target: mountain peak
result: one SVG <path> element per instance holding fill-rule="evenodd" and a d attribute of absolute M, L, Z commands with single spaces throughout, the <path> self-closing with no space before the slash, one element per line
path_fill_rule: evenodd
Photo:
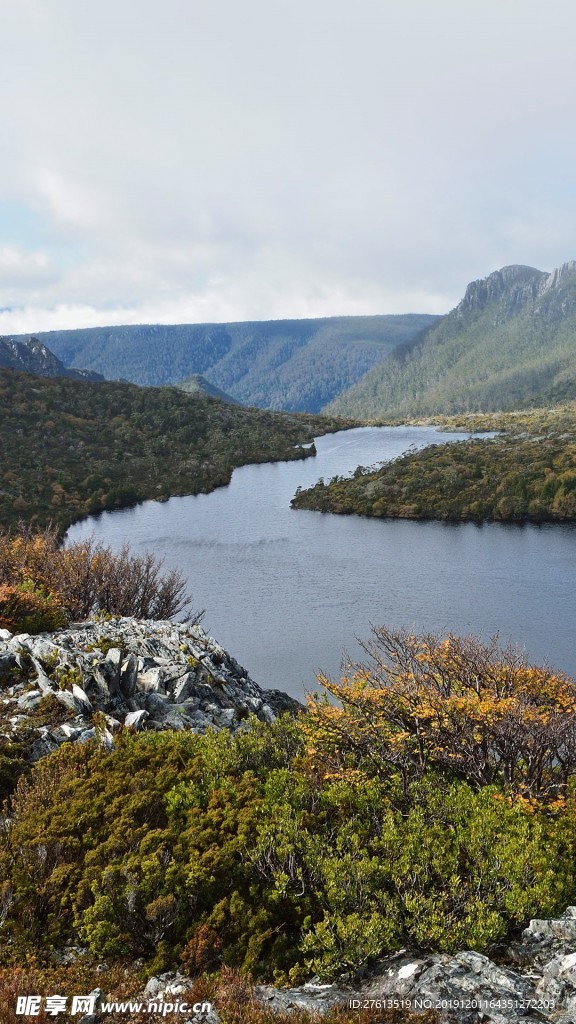
<path fill-rule="evenodd" d="M 447 413 L 517 409 L 531 406 L 556 404 L 576 398 L 576 261 L 571 260 L 549 273 L 524 265 L 505 266 L 481 280 L 471 282 L 458 306 L 439 322 L 417 338 L 416 343 L 379 364 L 351 389 L 326 409 L 331 413 L 350 416 L 402 418 Z"/>
<path fill-rule="evenodd" d="M 464 315 L 475 310 L 480 310 L 490 303 L 499 302 L 504 299 L 507 306 L 512 309 L 517 309 L 533 299 L 542 285 L 550 275 L 526 265 L 509 265 L 491 273 L 485 278 L 471 282 L 467 287 L 464 297 L 454 311 L 457 315 Z"/>
<path fill-rule="evenodd" d="M 104 379 L 101 375 L 90 371 L 71 369 L 67 369 L 64 365 L 44 343 L 32 335 L 21 342 L 10 338 L 0 337 L 0 367 L 18 370 L 36 375 L 50 377 L 65 377 L 82 380 L 100 381 Z"/>
<path fill-rule="evenodd" d="M 576 261 L 570 260 L 560 266 L 547 275 L 546 279 L 542 284 L 540 289 L 542 293 L 558 288 L 566 284 L 569 279 L 576 280 Z"/>

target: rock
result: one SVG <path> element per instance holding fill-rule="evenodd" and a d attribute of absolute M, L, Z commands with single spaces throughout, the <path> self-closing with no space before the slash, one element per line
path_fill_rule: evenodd
<path fill-rule="evenodd" d="M 232 729 L 237 720 L 237 713 L 233 708 L 221 710 L 217 718 L 217 723 L 219 727 Z"/>
<path fill-rule="evenodd" d="M 303 705 L 296 700 L 285 693 L 275 689 L 261 691 L 268 707 L 273 713 L 276 716 L 286 712 L 294 714 L 303 709 Z"/>
<path fill-rule="evenodd" d="M 120 690 L 126 698 L 130 698 L 134 694 L 136 687 L 136 682 L 138 674 L 138 663 L 139 659 L 131 652 L 122 664 L 120 672 Z"/>
<path fill-rule="evenodd" d="M 548 942 L 555 939 L 565 940 L 573 943 L 576 942 L 576 917 L 568 916 L 553 920 L 541 920 L 537 919 L 531 920 L 528 928 L 524 930 L 523 937 L 524 941 Z M 575 908 L 568 908 L 572 910 Z"/>
<path fill-rule="evenodd" d="M 55 728 L 50 730 L 50 737 L 54 739 L 59 745 L 64 742 L 73 741 L 81 736 L 83 731 L 82 727 L 74 726 L 68 723 L 65 723 Z"/>
<path fill-rule="evenodd" d="M 187 716 L 185 708 L 181 705 L 176 707 L 172 705 L 168 705 L 162 714 L 159 721 L 162 729 L 170 728 L 176 731 L 181 731 L 185 729 L 190 729 L 192 725 L 192 720 Z"/>
<path fill-rule="evenodd" d="M 115 733 L 119 730 L 121 726 L 121 722 L 116 718 L 104 713 L 104 718 L 108 729 L 111 733 Z"/>
<path fill-rule="evenodd" d="M 324 1014 L 334 1006 L 345 1005 L 354 997 L 354 992 L 336 985 L 325 985 L 308 983 L 297 988 L 287 989 L 277 989 L 270 986 L 256 986 L 254 992 L 257 999 L 276 1013 L 284 1013 L 296 1010 L 305 1010 L 313 1013 Z"/>
<path fill-rule="evenodd" d="M 79 701 L 73 694 L 65 690 L 53 690 L 53 695 L 57 701 L 61 703 L 65 708 L 71 711 L 75 714 L 79 713 L 83 713 L 84 707 L 83 702 Z M 91 707 L 89 704 L 89 708 L 91 711 Z"/>
<path fill-rule="evenodd" d="M 173 705 L 168 695 L 155 692 L 151 692 L 146 694 L 143 698 L 144 707 L 148 710 L 152 718 L 162 718 L 166 712 L 167 708 Z"/>
<path fill-rule="evenodd" d="M 84 690 L 76 684 L 73 684 L 72 689 L 72 694 L 78 705 L 82 713 L 87 714 L 91 714 L 93 709 L 91 703 Z"/>
<path fill-rule="evenodd" d="M 148 980 L 144 990 L 144 995 L 148 998 L 156 996 L 160 988 L 161 983 L 158 977 L 154 976 Z"/>
<path fill-rule="evenodd" d="M 44 662 L 49 662 L 58 657 L 60 652 L 58 646 L 44 637 L 38 636 L 31 638 L 27 645 L 34 657 Z"/>
<path fill-rule="evenodd" d="M 36 658 L 32 657 L 32 664 L 37 674 L 37 685 L 42 692 L 43 695 L 47 695 L 54 692 L 56 688 L 55 684 L 52 681 L 47 675 L 42 665 Z"/>
<path fill-rule="evenodd" d="M 31 748 L 28 756 L 30 761 L 34 762 L 56 750 L 59 744 L 49 736 L 41 736 L 34 741 Z"/>
<path fill-rule="evenodd" d="M 138 675 L 136 685 L 137 689 L 145 693 L 157 693 L 165 695 L 166 691 L 164 684 L 164 676 L 163 669 L 158 666 Z"/>
<path fill-rule="evenodd" d="M 270 706 L 266 703 L 264 703 L 261 708 L 259 712 L 258 717 L 262 720 L 270 723 L 274 721 L 276 717 Z"/>
<path fill-rule="evenodd" d="M 92 666 L 91 674 L 85 682 L 85 691 L 91 698 L 100 703 L 106 703 L 110 700 L 112 695 L 108 684 L 108 680 L 103 670 L 100 665 L 96 664 Z"/>
<path fill-rule="evenodd" d="M 542 978 L 538 984 L 536 990 L 539 998 L 554 1002 L 556 1006 L 576 1011 L 576 951 L 563 955 L 554 957 L 544 966 Z"/>
<path fill-rule="evenodd" d="M 95 728 L 90 728 L 82 731 L 78 737 L 77 741 L 80 743 L 88 742 L 96 738 L 96 732 Z"/>
<path fill-rule="evenodd" d="M 26 722 L 44 695 L 52 695 L 62 706 L 62 721 L 55 721 L 50 738 L 38 727 L 30 742 L 30 759 L 38 758 L 61 742 L 84 742 L 95 737 L 108 746 L 114 743 L 114 734 L 123 724 L 138 731 L 146 725 L 155 731 L 168 729 L 204 732 L 210 728 L 233 730 L 245 727 L 245 719 L 252 713 L 263 721 L 274 721 L 277 711 L 300 708 L 296 701 L 275 691 L 263 691 L 213 638 L 207 636 L 198 625 L 119 618 L 114 620 L 81 622 L 50 634 L 0 637 L 0 679 L 5 679 L 4 696 L 7 706 L 5 717 L 14 730 Z M 59 689 L 46 670 L 46 665 L 56 665 L 76 679 L 70 689 Z M 90 726 L 94 710 L 105 714 L 106 728 L 96 731 Z M 34 689 L 28 689 L 31 665 L 36 674 Z"/>
<path fill-rule="evenodd" d="M 6 629 L 2 628 L 1 630 L 0 628 L 0 640 L 9 640 L 13 637 L 10 631 Z"/>
<path fill-rule="evenodd" d="M 34 710 L 40 703 L 42 699 L 42 692 L 39 690 L 31 690 L 22 694 L 17 701 L 18 706 L 26 710 Z"/>
<path fill-rule="evenodd" d="M 12 652 L 7 651 L 0 653 L 0 679 L 10 678 L 13 671 L 17 666 L 16 655 Z M 6 631 L 0 631 L 1 632 L 8 632 Z"/>
<path fill-rule="evenodd" d="M 107 653 L 105 659 L 105 664 L 108 671 L 109 677 L 113 690 L 118 691 L 120 680 L 120 674 L 122 659 L 122 651 L 118 648 L 110 648 Z"/>
<path fill-rule="evenodd" d="M 131 712 L 126 715 L 124 721 L 125 728 L 130 728 L 136 731 L 140 731 L 149 717 L 149 712 L 144 709 L 132 712 Z"/>
<path fill-rule="evenodd" d="M 175 703 L 181 703 L 189 698 L 193 692 L 196 680 L 196 676 L 194 672 L 190 671 L 178 679 L 173 692 L 173 698 Z"/>

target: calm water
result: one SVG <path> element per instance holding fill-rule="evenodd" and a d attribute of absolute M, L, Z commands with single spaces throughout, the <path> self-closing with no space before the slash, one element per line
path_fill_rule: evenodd
<path fill-rule="evenodd" d="M 371 623 L 434 632 L 476 633 L 487 638 L 499 631 L 502 641 L 513 640 L 534 660 L 576 674 L 574 635 L 574 595 L 576 591 L 576 534 L 574 526 L 510 526 L 383 521 L 291 510 L 288 504 L 298 485 L 307 487 L 320 478 L 351 472 L 358 464 L 369 465 L 395 457 L 410 448 L 464 436 L 438 433 L 431 428 L 359 428 L 316 439 L 317 457 L 302 461 L 250 466 L 235 470 L 230 485 L 207 495 L 171 498 L 167 503 L 146 502 L 138 507 L 94 517 L 72 527 L 67 536 L 74 541 L 91 533 L 116 548 L 127 538 L 135 548 L 149 548 L 188 575 L 195 608 L 205 608 L 204 628 L 218 639 L 261 685 L 280 688 L 297 696 L 314 687 L 318 670 L 337 675 L 344 651 L 355 657 L 361 653 L 355 638 L 368 638 Z"/>

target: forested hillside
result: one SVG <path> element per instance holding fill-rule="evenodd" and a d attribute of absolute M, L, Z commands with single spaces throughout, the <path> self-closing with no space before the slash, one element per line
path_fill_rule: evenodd
<path fill-rule="evenodd" d="M 336 477 L 327 484 L 320 480 L 314 487 L 298 492 L 291 503 L 294 508 L 382 518 L 395 518 L 517 522 L 563 522 L 576 520 L 576 402 L 552 409 L 536 409 L 520 413 L 451 417 L 446 422 L 451 430 L 503 430 L 505 434 L 486 439 L 474 439 L 431 446 L 405 455 L 380 467 L 359 467 L 351 478 Z"/>
<path fill-rule="evenodd" d="M 232 406 L 200 393 L 188 395 L 174 388 L 143 389 L 131 384 L 116 382 L 90 383 L 59 378 L 47 379 L 0 368 L 0 448 L 2 471 L 0 483 L 0 524 L 4 527 L 22 520 L 39 525 L 51 522 L 62 528 L 85 515 L 105 509 L 126 506 L 148 498 L 166 499 L 169 495 L 207 491 L 228 482 L 233 468 L 246 463 L 305 457 L 306 452 L 298 445 L 340 425 L 330 418 L 280 414 Z"/>
<path fill-rule="evenodd" d="M 395 346 L 409 339 L 439 318 L 427 315 L 401 315 L 393 316 L 343 317 L 220 324 L 124 326 L 48 332 L 37 335 L 67 366 L 81 366 L 98 371 L 109 379 L 124 379 L 147 386 L 176 383 L 191 374 L 198 373 L 243 404 L 280 410 L 317 412 L 333 398 L 356 381 L 376 363 L 386 357 Z"/>
<path fill-rule="evenodd" d="M 175 385 L 179 390 L 192 395 L 200 393 L 213 397 L 218 398 L 229 404 L 240 404 L 228 394 L 210 383 L 201 374 L 192 374 Z"/>
<path fill-rule="evenodd" d="M 550 405 L 576 398 L 576 262 L 569 262 L 549 275 L 524 265 L 507 267 L 469 285 L 464 298 L 456 308 L 417 340 L 407 343 L 387 360 L 370 370 L 362 380 L 327 406 L 331 413 L 372 418 L 389 417 L 404 419 L 411 416 L 484 410 L 490 411 Z"/>

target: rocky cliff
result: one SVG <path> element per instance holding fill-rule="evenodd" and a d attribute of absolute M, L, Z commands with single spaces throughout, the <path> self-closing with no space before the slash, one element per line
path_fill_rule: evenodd
<path fill-rule="evenodd" d="M 104 377 L 100 374 L 93 371 L 68 368 L 40 341 L 33 336 L 24 341 L 18 342 L 9 338 L 0 338 L 0 367 L 18 370 L 40 376 L 55 377 L 64 377 L 76 380 L 103 381 Z"/>
<path fill-rule="evenodd" d="M 33 762 L 68 742 L 84 742 L 94 738 L 113 746 L 115 733 L 122 727 L 136 731 L 176 729 L 203 732 L 210 728 L 237 730 L 251 714 L 264 721 L 272 721 L 281 711 L 295 712 L 301 705 L 280 691 L 260 689 L 243 668 L 211 637 L 199 626 L 162 621 L 138 621 L 130 617 L 103 621 L 86 621 L 53 633 L 12 635 L 6 630 L 0 630 L 0 689 L 2 700 L 0 739 L 23 744 L 26 760 Z"/>

